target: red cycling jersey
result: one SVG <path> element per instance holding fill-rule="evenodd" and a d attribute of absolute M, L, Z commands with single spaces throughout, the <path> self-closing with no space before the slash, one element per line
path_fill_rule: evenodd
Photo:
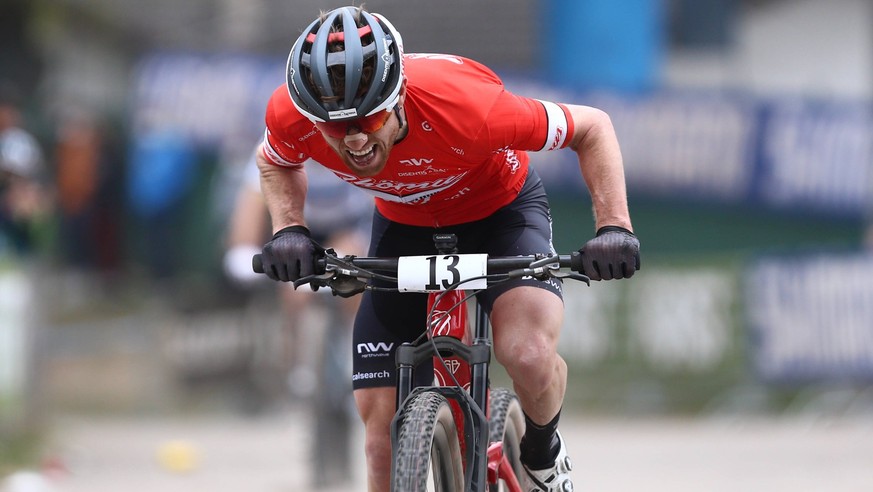
<path fill-rule="evenodd" d="M 267 105 L 264 155 L 273 165 L 294 167 L 311 158 L 330 169 L 342 179 L 375 195 L 377 208 L 387 219 L 410 225 L 436 227 L 480 220 L 512 201 L 521 189 L 528 171 L 528 150 L 554 150 L 568 145 L 574 127 L 567 108 L 562 105 L 519 96 L 506 91 L 499 77 L 486 67 L 472 60 L 452 55 L 434 54 L 408 54 L 403 57 L 408 93 L 403 107 L 409 127 L 407 136 L 393 146 L 385 168 L 376 176 L 363 178 L 353 175 L 311 122 L 296 110 L 284 85 L 275 91 Z"/>

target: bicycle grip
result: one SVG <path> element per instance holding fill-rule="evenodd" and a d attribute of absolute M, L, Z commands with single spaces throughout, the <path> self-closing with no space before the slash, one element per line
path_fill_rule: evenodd
<path fill-rule="evenodd" d="M 254 272 L 260 274 L 264 274 L 265 272 L 263 265 L 262 256 L 261 254 L 255 254 L 252 258 L 252 268 Z M 316 265 L 319 270 L 323 273 L 325 266 L 326 262 L 324 258 L 321 258 L 316 261 Z"/>
<path fill-rule="evenodd" d="M 573 251 L 570 256 L 570 269 L 575 272 L 584 273 L 583 263 L 582 258 L 582 251 Z"/>

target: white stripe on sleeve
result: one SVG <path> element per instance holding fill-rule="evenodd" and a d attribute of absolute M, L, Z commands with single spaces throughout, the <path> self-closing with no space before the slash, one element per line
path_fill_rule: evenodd
<path fill-rule="evenodd" d="M 544 146 L 539 150 L 546 151 L 560 149 L 563 145 L 567 137 L 568 129 L 568 122 L 565 113 L 558 104 L 552 102 L 540 100 L 546 111 L 548 123 L 548 131 L 546 140 Z"/>
<path fill-rule="evenodd" d="M 263 145 L 265 157 L 274 164 L 286 167 L 299 167 L 306 158 L 304 154 L 301 153 L 298 155 L 299 161 L 290 161 L 285 158 L 278 152 L 274 149 L 270 142 L 269 134 L 269 130 L 265 130 L 264 139 L 264 145 Z"/>

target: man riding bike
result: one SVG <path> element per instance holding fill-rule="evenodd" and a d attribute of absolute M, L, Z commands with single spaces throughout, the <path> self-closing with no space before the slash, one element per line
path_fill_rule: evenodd
<path fill-rule="evenodd" d="M 265 272 L 275 280 L 292 281 L 313 273 L 318 247 L 311 239 L 302 214 L 308 183 L 302 162 L 310 158 L 331 170 L 340 178 L 373 194 L 376 202 L 369 256 L 394 256 L 432 254 L 434 232 L 457 233 L 459 252 L 504 256 L 553 252 L 550 211 L 544 188 L 525 152 L 569 148 L 575 151 L 593 202 L 597 233 L 583 248 L 584 274 L 597 281 L 630 277 L 639 267 L 639 243 L 632 232 L 619 145 L 608 115 L 595 108 L 536 100 L 509 93 L 491 70 L 473 60 L 446 54 L 404 54 L 401 36 L 387 19 L 357 7 L 342 7 L 323 14 L 306 28 L 293 46 L 287 64 L 287 84 L 276 89 L 266 109 L 266 135 L 258 161 L 263 192 L 269 208 L 274 234 L 261 253 Z M 566 384 L 567 366 L 556 351 L 563 314 L 561 283 L 523 278 L 480 292 L 479 300 L 491 316 L 495 356 L 512 379 L 526 417 L 527 430 L 521 444 L 521 458 L 527 473 L 521 479 L 526 491 L 572 490 L 566 446 L 557 430 Z M 418 337 L 424 326 L 426 295 L 366 291 L 363 296 L 354 329 L 353 385 L 356 404 L 364 423 L 369 491 L 389 489 L 391 455 L 389 425 L 395 410 L 394 347 Z"/>

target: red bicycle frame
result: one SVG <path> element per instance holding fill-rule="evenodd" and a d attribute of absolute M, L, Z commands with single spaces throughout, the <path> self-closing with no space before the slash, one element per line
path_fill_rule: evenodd
<path fill-rule="evenodd" d="M 443 293 L 432 292 L 428 296 L 428 312 L 432 314 L 431 320 L 432 324 L 430 333 L 432 337 L 449 337 L 462 341 L 466 346 L 473 343 L 464 291 L 459 289 Z M 462 357 L 455 355 L 433 356 L 434 386 L 461 386 L 466 392 L 471 390 L 472 376 L 470 364 Z M 523 492 L 508 459 L 504 454 L 502 441 L 489 444 L 487 451 L 487 483 L 495 484 L 502 478 L 510 492 Z M 467 438 L 464 425 L 467 413 L 456 400 L 450 399 L 454 419 L 458 424 L 458 433 L 462 456 L 467 456 Z M 486 386 L 485 407 L 486 416 L 490 419 L 489 404 L 489 394 Z M 480 318 L 478 323 L 485 323 L 486 319 Z M 485 316 L 480 311 L 477 316 Z"/>

